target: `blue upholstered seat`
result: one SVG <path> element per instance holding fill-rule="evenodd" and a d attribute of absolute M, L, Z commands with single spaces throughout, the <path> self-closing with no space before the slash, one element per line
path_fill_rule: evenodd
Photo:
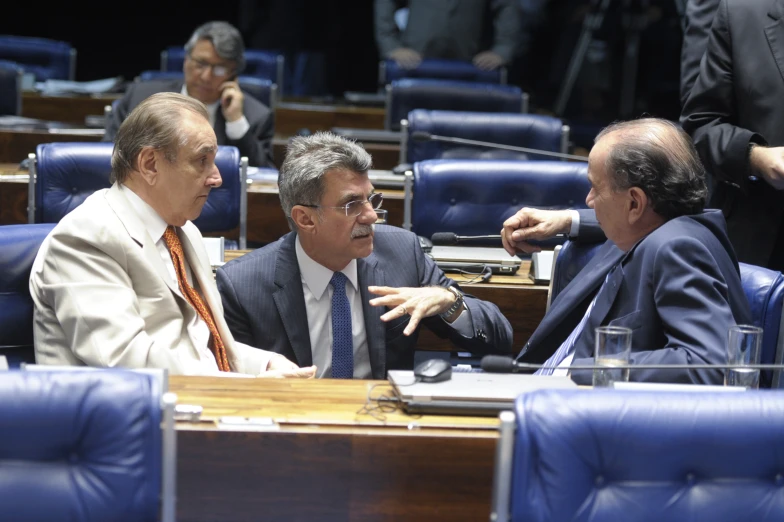
<path fill-rule="evenodd" d="M 262 79 L 265 79 L 277 85 L 279 92 L 283 92 L 284 64 L 284 56 L 276 51 L 269 51 L 253 49 L 245 49 L 244 56 L 246 64 L 242 74 L 246 76 L 251 76 Z M 185 55 L 185 49 L 182 47 L 170 47 L 161 52 L 161 71 L 175 71 L 182 72 Z"/>
<path fill-rule="evenodd" d="M 38 145 L 31 183 L 34 183 L 34 199 L 29 202 L 28 217 L 30 222 L 43 223 L 56 223 L 65 215 L 79 205 L 93 192 L 110 186 L 109 178 L 111 166 L 112 143 L 89 143 L 65 142 Z M 246 197 L 245 168 L 241 168 L 239 150 L 232 146 L 219 146 L 216 163 L 223 179 L 221 187 L 212 190 L 199 218 L 193 222 L 203 232 L 215 232 L 230 231 L 239 227 L 239 248 L 246 248 L 247 206 Z"/>
<path fill-rule="evenodd" d="M 3 520 L 12 521 L 68 520 L 82 522 L 157 522 L 173 522 L 176 460 L 173 409 L 177 398 L 169 394 L 163 399 L 160 380 L 151 375 L 124 370 L 95 370 L 91 371 L 22 371 L 0 372 L 0 501 Z"/>
<path fill-rule="evenodd" d="M 400 123 L 413 109 L 452 110 L 479 112 L 523 113 L 527 112 L 527 96 L 516 86 L 448 80 L 420 79 L 402 79 L 394 81 L 386 86 L 386 108 L 385 129 L 396 131 L 400 129 Z"/>
<path fill-rule="evenodd" d="M 518 522 L 582 521 L 586 522 L 651 521 L 773 522 L 784 518 L 784 474 L 784 454 L 775 450 L 784 437 L 784 393 L 767 391 L 690 393 L 605 390 L 539 390 L 522 395 L 516 400 L 514 412 L 502 412 L 501 437 L 496 455 L 492 520 Z"/>
<path fill-rule="evenodd" d="M 0 356 L 5 356 L 10 366 L 15 367 L 24 362 L 29 363 L 34 362 L 33 335 L 33 303 L 29 289 L 29 280 L 32 265 L 42 242 L 55 225 L 49 224 L 0 225 Z"/>
<path fill-rule="evenodd" d="M 23 68 L 25 72 L 34 74 L 36 81 L 43 81 L 51 79 L 68 80 L 75 80 L 75 69 L 76 51 L 68 43 L 49 39 L 18 36 L 0 35 L 0 60 L 7 60 L 15 62 Z"/>
<path fill-rule="evenodd" d="M 418 109 L 410 112 L 402 129 L 401 152 L 400 163 L 412 163 L 428 159 L 486 159 L 547 160 L 552 158 L 542 156 L 482 147 L 476 147 L 433 140 L 419 141 L 411 138 L 413 133 L 427 133 L 431 135 L 474 140 L 506 145 L 530 148 L 559 153 L 567 153 L 569 128 L 559 119 L 547 116 L 516 113 L 498 113 L 428 110 Z"/>
<path fill-rule="evenodd" d="M 430 237 L 437 232 L 451 232 L 461 235 L 475 235 L 498 234 L 503 221 L 525 206 L 547 209 L 585 208 L 585 198 L 590 190 L 586 164 L 555 161 L 430 160 L 414 163 L 413 176 L 413 196 L 404 201 L 406 215 L 411 215 L 411 230 L 421 236 Z"/>
<path fill-rule="evenodd" d="M 507 69 L 503 67 L 490 71 L 480 69 L 469 62 L 454 60 L 425 58 L 416 68 L 408 69 L 399 66 L 394 60 L 388 59 L 379 62 L 379 85 L 383 86 L 396 80 L 407 78 L 425 78 L 503 84 L 507 84 Z"/>
<path fill-rule="evenodd" d="M 240 75 L 237 80 L 241 89 L 268 107 L 274 112 L 274 108 L 277 103 L 277 86 L 272 81 L 251 76 Z M 138 81 L 163 80 L 181 80 L 183 77 L 182 71 L 163 71 L 147 70 L 139 74 Z"/>
<path fill-rule="evenodd" d="M 750 306 L 753 324 L 764 329 L 760 362 L 764 364 L 780 363 L 784 357 L 784 339 L 781 335 L 782 310 L 784 302 L 784 277 L 780 272 L 757 266 L 744 263 L 740 263 L 741 282 Z M 548 303 L 554 301 L 559 294 L 589 261 L 600 247 L 602 243 L 581 243 L 567 240 L 557 255 L 553 275 L 551 280 Z M 784 383 L 780 383 L 780 370 L 775 372 L 762 372 L 760 386 L 780 388 Z"/>
<path fill-rule="evenodd" d="M 22 82 L 23 68 L 14 62 L 4 60 L 0 60 L 0 116 L 7 115 L 17 116 L 21 114 L 22 90 Z"/>

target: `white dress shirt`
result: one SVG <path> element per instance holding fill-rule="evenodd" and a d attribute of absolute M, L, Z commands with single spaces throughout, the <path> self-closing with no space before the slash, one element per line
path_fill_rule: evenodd
<path fill-rule="evenodd" d="M 302 281 L 313 362 L 317 367 L 317 378 L 328 378 L 332 376 L 331 366 L 332 358 L 332 299 L 333 291 L 330 282 L 334 272 L 319 264 L 307 255 L 301 245 L 299 237 L 297 237 L 295 248 Z M 357 261 L 353 260 L 341 271 L 347 278 L 346 293 L 351 310 L 354 368 L 353 378 L 367 379 L 372 377 L 362 303 L 357 274 Z"/>
<path fill-rule="evenodd" d="M 249 122 L 243 114 L 241 118 L 233 122 L 226 121 L 225 128 L 226 136 L 230 139 L 237 140 L 243 137 L 250 128 Z M 211 127 L 215 128 L 216 115 L 218 108 L 219 110 L 220 99 L 210 104 L 205 104 L 209 117 L 209 122 Z M 187 88 L 184 84 L 180 93 L 184 95 L 188 95 Z"/>
<path fill-rule="evenodd" d="M 168 225 L 157 213 L 154 209 L 131 190 L 121 185 L 122 192 L 129 202 L 134 212 L 141 221 L 150 237 L 154 242 L 172 283 L 179 288 L 178 280 L 172 258 L 163 238 L 164 233 Z M 216 360 L 208 345 L 210 336 L 209 327 L 199 314 L 195 313 L 187 325 L 188 334 L 197 350 L 199 358 L 198 362 L 194 361 L 198 366 L 198 371 L 193 371 L 194 374 L 217 373 L 222 373 L 218 368 Z M 193 275 L 189 264 L 185 262 L 186 275 L 188 283 L 195 288 Z"/>

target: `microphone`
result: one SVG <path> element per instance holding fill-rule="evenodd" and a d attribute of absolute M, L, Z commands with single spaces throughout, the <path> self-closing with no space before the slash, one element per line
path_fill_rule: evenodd
<path fill-rule="evenodd" d="M 772 370 L 784 368 L 784 364 L 640 364 L 610 365 L 593 364 L 589 365 L 572 365 L 563 368 L 570 370 L 621 369 L 717 369 L 721 370 L 739 368 L 749 369 Z M 545 364 L 526 363 L 515 361 L 511 356 L 485 355 L 481 361 L 481 368 L 484 372 L 493 373 L 516 373 L 527 372 L 547 367 Z"/>
<path fill-rule="evenodd" d="M 500 245 L 501 241 L 501 235 L 460 236 L 454 233 L 448 232 L 437 232 L 432 235 L 431 238 L 433 245 L 444 246 L 449 246 L 476 240 L 488 240 L 497 241 Z M 528 242 L 535 244 L 541 244 L 541 242 L 536 240 L 529 240 Z M 560 233 L 553 236 L 554 237 L 565 237 L 565 234 Z"/>
<path fill-rule="evenodd" d="M 458 236 L 457 234 L 449 232 L 436 232 L 431 237 L 431 242 L 435 245 L 447 246 L 473 240 L 481 240 L 486 239 L 501 242 L 501 236 L 499 235 L 462 236 Z"/>
<path fill-rule="evenodd" d="M 542 150 L 516 146 L 474 140 L 455 137 L 450 137 L 435 135 L 425 131 L 415 131 L 410 134 L 410 139 L 421 142 L 430 141 L 436 141 L 496 149 L 506 150 L 553 157 L 561 159 L 566 159 L 584 162 L 589 161 L 586 157 Z"/>

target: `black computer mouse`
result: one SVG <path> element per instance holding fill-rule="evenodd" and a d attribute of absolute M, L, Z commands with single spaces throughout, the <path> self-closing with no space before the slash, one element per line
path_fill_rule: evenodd
<path fill-rule="evenodd" d="M 414 370 L 414 375 L 420 382 L 433 383 L 445 381 L 451 379 L 452 373 L 452 366 L 448 360 L 440 359 L 429 359 L 416 366 Z"/>

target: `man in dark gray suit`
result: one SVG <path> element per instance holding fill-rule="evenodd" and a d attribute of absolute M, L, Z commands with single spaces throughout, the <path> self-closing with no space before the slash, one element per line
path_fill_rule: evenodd
<path fill-rule="evenodd" d="M 389 369 L 412 369 L 420 322 L 442 337 L 451 339 L 461 350 L 479 353 L 510 353 L 513 330 L 496 306 L 467 295 L 424 254 L 414 233 L 375 223 L 382 196 L 375 192 L 366 172 L 371 168 L 371 156 L 357 143 L 326 132 L 311 136 L 292 139 L 280 172 L 279 188 L 282 207 L 293 231 L 276 242 L 237 259 L 218 269 L 217 278 L 227 322 L 237 341 L 282 354 L 304 366 L 317 365 L 319 377 L 368 378 L 383 379 Z"/>
<path fill-rule="evenodd" d="M 160 92 L 176 92 L 196 98 L 207 106 L 210 122 L 215 132 L 219 145 L 235 145 L 243 156 L 247 156 L 251 166 L 275 167 L 272 159 L 271 144 L 274 133 L 274 122 L 273 115 L 269 108 L 251 96 L 246 96 L 240 88 L 236 78 L 244 68 L 244 45 L 239 31 L 227 22 L 208 22 L 195 30 L 185 46 L 186 55 L 183 66 L 184 80 L 133 82 L 113 110 L 102 141 L 114 141 L 119 126 L 136 106 L 153 94 Z"/>

